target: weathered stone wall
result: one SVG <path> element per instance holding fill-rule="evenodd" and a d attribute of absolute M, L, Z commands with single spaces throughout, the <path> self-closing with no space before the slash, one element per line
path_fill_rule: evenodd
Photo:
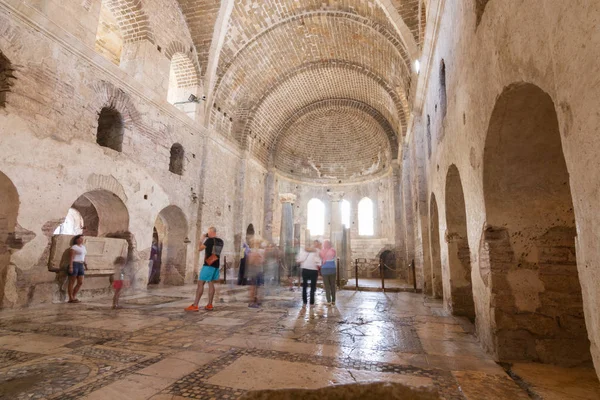
<path fill-rule="evenodd" d="M 343 193 L 343 198 L 350 202 L 350 228 L 352 251 L 352 260 L 358 258 L 362 260 L 359 276 L 364 277 L 380 277 L 379 270 L 372 271 L 379 264 L 379 255 L 385 250 L 395 250 L 394 237 L 396 226 L 394 217 L 393 194 L 393 177 L 390 170 L 384 177 L 360 183 L 343 185 L 318 185 L 290 179 L 279 174 L 275 174 L 275 188 L 276 193 L 273 210 L 273 234 L 274 242 L 278 245 L 282 213 L 278 193 L 291 193 L 297 196 L 293 208 L 294 223 L 300 225 L 301 230 L 300 241 L 304 243 L 307 220 L 307 203 L 315 197 L 325 204 L 325 232 L 320 238 L 330 238 L 332 203 L 328 193 L 334 192 Z M 358 202 L 365 197 L 371 198 L 374 205 L 374 236 L 368 237 L 359 235 L 358 226 Z M 406 265 L 399 264 L 398 268 L 406 268 Z"/>
<path fill-rule="evenodd" d="M 5 108 L 0 109 L 0 169 L 16 187 L 20 203 L 16 229 L 9 226 L 9 233 L 24 235 L 30 242 L 12 253 L 5 293 L 3 306 L 14 306 L 51 301 L 57 288 L 53 275 L 46 268 L 51 234 L 76 200 L 84 193 L 100 189 L 123 203 L 129 218 L 128 228 L 135 238 L 134 252 L 141 270 L 137 278 L 142 288 L 147 280 L 146 262 L 152 238 L 152 228 L 160 210 L 172 204 L 181 209 L 190 227 L 194 226 L 199 208 L 190 193 L 202 191 L 199 183 L 203 137 L 203 132 L 186 116 L 167 103 L 165 93 L 158 93 L 132 80 L 126 72 L 94 52 L 90 43 L 82 43 L 65 30 L 71 26 L 52 11 L 51 17 L 59 18 L 60 28 L 38 12 L 19 3 L 10 16 L 6 12 L 13 3 L 3 3 L 0 7 L 0 49 L 15 69 Z M 122 153 L 99 145 L 95 142 L 99 111 L 106 106 L 114 107 L 123 117 L 124 125 Z M 169 172 L 170 147 L 175 142 L 182 144 L 186 152 L 183 176 Z M 193 245 L 187 247 L 186 270 L 193 270 L 193 248 L 196 232 L 191 228 L 187 234 Z M 97 212 L 105 222 L 113 210 L 101 205 Z M 79 4 L 70 8 L 87 12 Z"/>
<path fill-rule="evenodd" d="M 450 253 L 454 251 L 443 237 L 448 228 L 446 218 L 452 204 L 446 204 L 446 177 L 452 163 L 458 168 L 465 198 L 466 224 L 472 269 L 471 273 L 478 334 L 483 345 L 501 359 L 516 358 L 575 364 L 585 361 L 585 355 L 572 343 L 582 344 L 580 312 L 583 303 L 586 327 L 596 367 L 600 369 L 600 284 L 600 266 L 597 261 L 598 192 L 592 189 L 600 172 L 595 154 L 600 147 L 596 132 L 600 122 L 594 105 L 599 93 L 598 76 L 594 71 L 600 52 L 598 38 L 592 35 L 600 15 L 598 6 L 589 2 L 545 2 L 541 10 L 539 2 L 468 1 L 464 2 L 430 1 L 428 35 L 425 40 L 426 52 L 433 46 L 432 59 L 422 69 L 417 97 L 425 100 L 415 105 L 418 114 L 411 129 L 409 148 L 417 149 L 424 140 L 432 155 L 416 152 L 418 159 L 427 161 L 425 168 L 415 170 L 420 175 L 412 178 L 413 190 L 418 191 L 426 181 L 426 199 L 433 193 L 437 199 L 440 241 L 445 287 L 451 287 Z M 498 205 L 505 201 L 506 210 L 519 210 L 523 215 L 532 214 L 541 222 L 554 218 L 552 224 L 544 223 L 528 233 L 506 214 L 495 212 L 486 197 L 490 194 L 484 184 L 486 139 L 492 129 L 492 115 L 498 99 L 505 89 L 522 82 L 530 83 L 549 96 L 556 114 L 561 149 L 569 179 L 562 187 L 570 188 L 576 228 L 575 246 L 578 277 L 571 266 L 574 261 L 573 246 L 568 244 L 568 234 L 549 239 L 553 226 L 563 232 L 569 226 L 562 217 L 539 201 L 545 198 L 562 198 L 562 192 L 542 190 L 548 179 L 540 178 L 538 190 L 532 182 L 519 180 L 503 183 L 493 195 L 504 192 L 507 196 L 494 199 Z M 539 153 L 547 153 L 538 139 L 520 145 L 530 148 L 530 153 L 515 153 L 514 165 L 532 176 L 560 161 L 554 156 L 543 165 L 533 161 Z M 510 104 L 501 111 L 500 134 L 508 141 L 510 130 L 527 118 L 535 118 L 535 110 L 512 123 Z M 423 228 L 430 225 L 422 210 L 419 214 L 421 232 L 415 236 L 417 254 L 421 245 L 428 247 Z M 538 97 L 527 95 L 520 98 L 522 109 L 540 101 Z M 511 190 L 530 193 L 528 202 L 510 197 Z M 518 319 L 527 318 L 528 311 L 538 315 L 539 321 L 529 319 L 530 327 Z M 535 123 L 538 128 L 543 128 L 547 116 Z M 497 263 L 504 263 L 505 269 L 492 270 Z M 442 58 L 445 66 L 445 77 L 440 76 Z M 540 129 L 538 137 L 542 137 L 549 129 Z M 438 21 L 437 8 L 441 3 L 441 14 Z M 576 348 L 567 354 L 562 350 Z M 582 294 L 581 300 L 577 300 L 579 290 Z M 524 253 L 527 263 L 521 262 Z"/>

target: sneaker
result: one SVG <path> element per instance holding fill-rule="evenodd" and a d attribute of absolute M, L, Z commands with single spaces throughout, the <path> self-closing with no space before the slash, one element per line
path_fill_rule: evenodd
<path fill-rule="evenodd" d="M 207 304 L 209 305 L 205 306 L 205 310 L 209 311 L 213 311 L 214 308 L 212 304 Z"/>
<path fill-rule="evenodd" d="M 199 307 L 192 304 L 193 305 L 191 305 L 184 309 L 186 310 L 184 311 L 197 312 L 199 311 Z"/>

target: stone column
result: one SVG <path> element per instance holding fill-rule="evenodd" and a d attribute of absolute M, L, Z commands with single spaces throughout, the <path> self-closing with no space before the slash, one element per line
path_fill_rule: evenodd
<path fill-rule="evenodd" d="M 340 261 L 340 279 L 343 287 L 348 280 L 348 277 L 352 276 L 353 261 L 352 256 L 350 234 L 350 228 L 343 228 L 340 250 L 338 254 Z"/>
<path fill-rule="evenodd" d="M 345 192 L 328 192 L 330 199 L 330 238 L 332 246 L 340 256 L 343 250 L 342 245 L 343 228 L 341 220 L 341 202 L 344 196 Z M 345 268 L 340 268 L 340 279 L 346 279 Z"/>
<path fill-rule="evenodd" d="M 279 194 L 279 199 L 282 204 L 282 212 L 280 236 L 280 248 L 284 253 L 284 257 L 283 261 L 286 269 L 290 272 L 294 261 L 293 258 L 294 250 L 294 228 L 293 209 L 293 205 L 296 200 L 296 195 L 289 193 Z"/>

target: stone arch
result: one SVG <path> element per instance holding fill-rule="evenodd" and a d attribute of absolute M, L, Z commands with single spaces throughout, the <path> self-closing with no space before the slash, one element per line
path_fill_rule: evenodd
<path fill-rule="evenodd" d="M 255 229 L 253 224 L 251 223 L 247 226 L 246 233 L 246 243 L 250 243 L 250 242 L 254 237 L 255 233 Z"/>
<path fill-rule="evenodd" d="M 18 243 L 16 239 L 17 219 L 20 204 L 18 191 L 13 183 L 4 173 L 0 172 L 0 309 L 13 301 L 8 300 L 6 290 L 16 278 L 14 267 L 10 267 L 11 252 Z"/>
<path fill-rule="evenodd" d="M 399 277 L 399 273 L 396 260 L 397 258 L 396 251 L 390 246 L 386 246 L 380 250 L 377 256 L 381 266 L 383 267 L 383 272 L 385 279 L 395 279 Z"/>
<path fill-rule="evenodd" d="M 0 108 L 5 108 L 7 100 L 7 95 L 10 91 L 11 86 L 12 84 L 11 80 L 15 78 L 13 74 L 12 74 L 14 70 L 10 61 L 0 50 Z"/>
<path fill-rule="evenodd" d="M 167 97 L 167 101 L 172 104 L 180 103 L 184 103 L 194 106 L 198 103 L 188 102 L 190 94 L 195 95 L 199 95 L 200 80 L 201 72 L 197 60 L 193 59 L 190 53 L 181 42 L 172 42 L 165 48 L 165 55 L 171 62 L 169 77 L 169 83 Z"/>
<path fill-rule="evenodd" d="M 103 107 L 99 113 L 96 140 L 97 144 L 103 147 L 107 147 L 116 151 L 120 152 L 122 151 L 122 147 L 124 132 L 124 125 L 123 118 L 120 112 L 111 107 Z"/>
<path fill-rule="evenodd" d="M 435 195 L 433 192 L 430 198 L 430 227 L 429 225 L 430 233 L 430 244 L 429 242 L 430 250 L 432 275 L 432 288 L 433 296 L 437 298 L 443 298 L 444 295 L 443 290 L 443 280 L 441 258 L 440 242 L 439 223 L 439 214 Z"/>
<path fill-rule="evenodd" d="M 105 236 L 119 232 L 129 231 L 129 214 L 125 203 L 114 193 L 104 189 L 96 189 L 86 192 L 77 198 L 71 207 L 80 213 L 84 221 L 83 232 L 84 236 Z"/>
<path fill-rule="evenodd" d="M 590 361 L 590 346 L 585 325 L 581 287 L 579 282 L 575 251 L 575 220 L 568 172 L 563 152 L 557 115 L 552 98 L 540 88 L 530 83 L 519 82 L 506 86 L 497 100 L 490 119 L 484 150 L 483 173 L 483 184 L 486 215 L 483 250 L 481 257 L 482 270 L 487 272 L 492 297 L 491 346 L 500 360 L 531 360 L 570 366 Z"/>
<path fill-rule="evenodd" d="M 476 23 L 476 30 L 479 25 L 483 16 L 485 9 L 487 5 L 490 0 L 474 0 L 475 5 Z"/>
<path fill-rule="evenodd" d="M 158 234 L 159 246 L 161 250 L 161 269 L 160 274 L 161 280 L 164 284 L 177 285 L 183 285 L 185 280 L 187 263 L 188 225 L 186 216 L 180 208 L 174 205 L 170 205 L 161 210 L 155 222 L 155 228 Z"/>
<path fill-rule="evenodd" d="M 445 238 L 448 245 L 448 254 L 449 290 L 446 294 L 446 302 L 450 311 L 455 315 L 465 316 L 473 321 L 475 317 L 471 276 L 471 263 L 467 229 L 466 208 L 464 194 L 459 171 L 453 163 L 449 168 L 446 178 L 445 199 L 447 233 Z"/>
<path fill-rule="evenodd" d="M 431 159 L 432 149 L 432 145 L 431 126 L 431 122 L 430 115 L 427 115 L 426 133 L 427 149 L 427 159 Z"/>
<path fill-rule="evenodd" d="M 96 33 L 95 50 L 104 57 L 115 64 L 120 66 L 122 51 L 123 53 L 123 36 L 120 25 L 114 12 L 107 4 L 106 0 L 101 2 L 100 9 L 100 13 Z"/>
<path fill-rule="evenodd" d="M 178 143 L 176 143 L 171 146 L 170 152 L 170 156 L 169 171 L 175 174 L 179 175 L 183 175 L 184 167 L 185 154 L 183 146 Z"/>
<path fill-rule="evenodd" d="M 143 8 L 142 0 L 102 0 L 102 4 L 106 6 L 114 16 L 120 29 L 124 43 L 128 43 L 147 40 L 153 44 L 155 42 L 153 32 L 150 26 L 150 21 Z"/>
<path fill-rule="evenodd" d="M 106 81 L 99 81 L 94 84 L 94 89 L 96 93 L 94 108 L 100 113 L 103 108 L 107 108 L 115 110 L 121 114 L 124 128 L 127 129 L 131 126 L 135 126 L 141 131 L 146 131 L 139 113 L 135 107 L 130 97 L 121 89 Z"/>
<path fill-rule="evenodd" d="M 439 72 L 439 96 L 441 113 L 443 118 L 446 116 L 447 106 L 446 78 L 446 68 L 444 59 L 442 59 L 440 63 Z"/>

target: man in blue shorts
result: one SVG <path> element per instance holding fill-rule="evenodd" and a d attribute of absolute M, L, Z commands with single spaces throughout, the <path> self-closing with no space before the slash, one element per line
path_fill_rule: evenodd
<path fill-rule="evenodd" d="M 213 301 L 215 293 L 215 289 L 214 282 L 218 280 L 220 275 L 220 257 L 224 244 L 223 240 L 216 237 L 216 227 L 210 227 L 207 234 L 202 235 L 199 251 L 205 250 L 205 255 L 203 265 L 201 269 L 194 303 L 185 309 L 185 311 L 199 311 L 198 305 L 203 293 L 205 283 L 208 282 L 209 286 L 209 300 L 205 309 L 209 311 L 213 311 Z"/>

